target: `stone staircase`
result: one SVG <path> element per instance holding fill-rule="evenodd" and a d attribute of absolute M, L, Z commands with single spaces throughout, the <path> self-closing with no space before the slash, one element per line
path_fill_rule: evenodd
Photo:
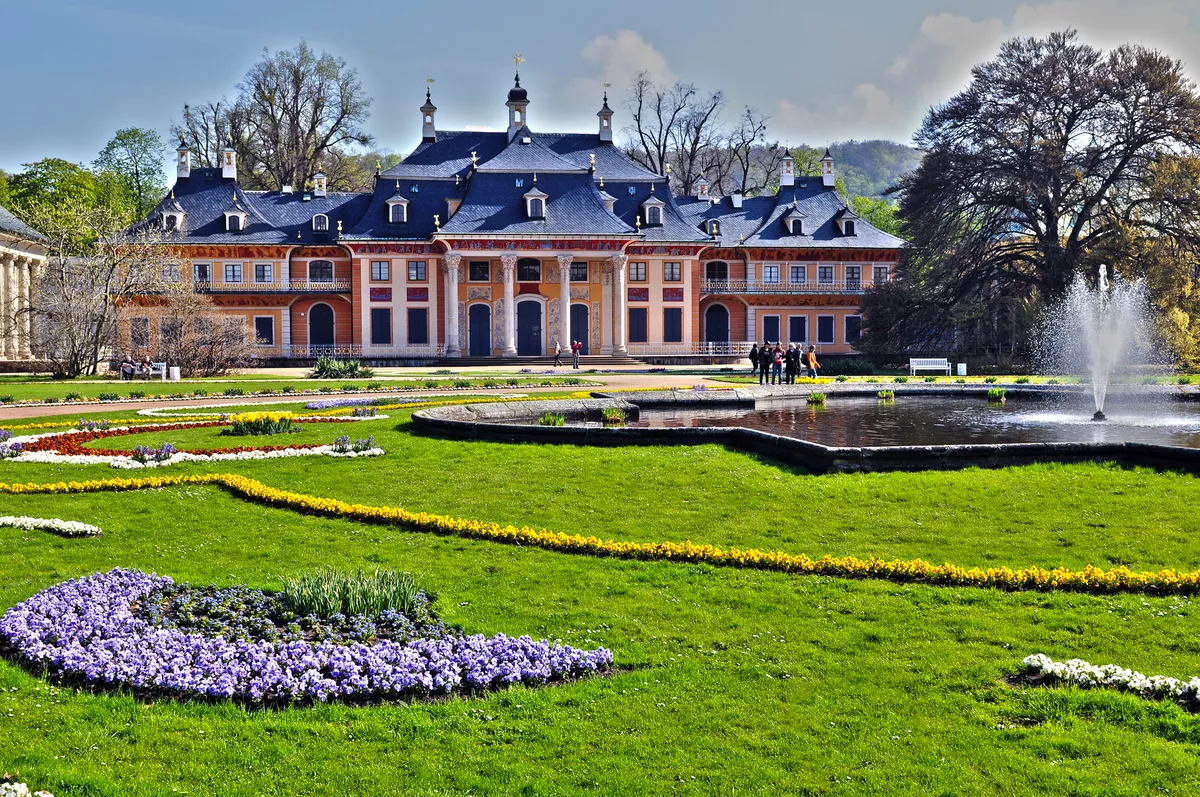
<path fill-rule="evenodd" d="M 493 357 L 474 357 L 444 358 L 437 361 L 437 365 L 443 367 L 469 368 L 487 366 L 503 366 L 523 368 L 544 368 L 553 367 L 555 359 L 551 356 L 532 356 L 511 358 Z M 580 369 L 595 368 L 599 369 L 617 366 L 632 366 L 645 365 L 643 361 L 627 356 L 597 355 L 585 355 L 580 357 Z M 570 356 L 564 355 L 562 359 L 563 367 L 570 369 L 572 361 Z"/>

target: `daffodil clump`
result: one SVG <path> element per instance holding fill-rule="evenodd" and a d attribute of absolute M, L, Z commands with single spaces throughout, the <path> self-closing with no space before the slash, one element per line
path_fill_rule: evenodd
<path fill-rule="evenodd" d="M 261 411 L 237 413 L 230 417 L 231 426 L 227 433 L 234 436 L 251 436 L 284 434 L 292 431 L 293 413 L 284 411 Z"/>

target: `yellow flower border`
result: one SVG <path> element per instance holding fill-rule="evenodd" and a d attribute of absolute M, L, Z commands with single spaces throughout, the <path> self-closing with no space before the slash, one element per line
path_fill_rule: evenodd
<path fill-rule="evenodd" d="M 938 565 L 919 559 L 909 560 L 826 556 L 818 559 L 776 551 L 745 550 L 684 542 L 629 542 L 451 517 L 384 506 L 372 506 L 281 490 L 240 475 L 227 473 L 64 482 L 12 484 L 0 483 L 0 494 L 62 494 L 166 488 L 187 485 L 216 485 L 247 501 L 330 517 L 403 527 L 414 530 L 590 556 L 659 561 L 676 561 L 767 570 L 793 574 L 1002 589 L 1007 590 L 1058 590 L 1095 593 L 1134 592 L 1185 594 L 1200 592 L 1200 570 L 1185 572 L 1168 569 L 1157 571 L 1133 571 L 1123 566 L 1107 571 L 1090 565 L 1079 571 L 1062 568 L 965 568 L 949 563 Z"/>

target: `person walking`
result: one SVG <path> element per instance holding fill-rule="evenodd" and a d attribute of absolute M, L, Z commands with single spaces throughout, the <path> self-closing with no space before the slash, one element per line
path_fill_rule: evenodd
<path fill-rule="evenodd" d="M 553 364 L 555 367 L 559 367 L 563 365 L 561 357 L 562 350 L 560 341 L 556 339 L 554 346 L 554 359 Z"/>
<path fill-rule="evenodd" d="M 772 352 L 772 367 L 771 384 L 780 384 L 782 379 L 782 370 L 784 355 L 781 345 L 778 342 Z"/>
<path fill-rule="evenodd" d="M 573 369 L 580 369 L 580 356 L 583 345 L 581 341 L 573 341 L 572 345 Z"/>
<path fill-rule="evenodd" d="M 810 344 L 806 357 L 806 362 L 808 377 L 814 381 L 817 377 L 818 368 L 820 368 L 815 351 L 815 345 Z"/>
<path fill-rule="evenodd" d="M 759 385 L 769 384 L 771 362 L 771 352 L 768 344 L 765 340 L 758 352 Z"/>
<path fill-rule="evenodd" d="M 755 376 L 758 368 L 759 350 L 756 341 L 752 346 L 748 356 L 752 366 L 751 377 Z"/>

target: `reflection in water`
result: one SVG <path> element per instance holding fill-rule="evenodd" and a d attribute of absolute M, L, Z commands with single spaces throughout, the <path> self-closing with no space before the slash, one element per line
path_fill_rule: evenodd
<path fill-rule="evenodd" d="M 1154 401 L 1114 395 L 1109 397 L 1107 422 L 1092 422 L 1090 399 L 1065 399 L 1052 403 L 1010 401 L 1006 404 L 990 404 L 981 398 L 899 397 L 893 403 L 870 398 L 841 398 L 831 394 L 826 408 L 811 407 L 801 402 L 760 402 L 756 409 L 701 407 L 644 410 L 632 427 L 665 427 L 740 426 L 834 446 L 922 445 L 1025 442 L 1107 442 L 1132 441 L 1200 448 L 1200 405 L 1162 399 Z"/>

